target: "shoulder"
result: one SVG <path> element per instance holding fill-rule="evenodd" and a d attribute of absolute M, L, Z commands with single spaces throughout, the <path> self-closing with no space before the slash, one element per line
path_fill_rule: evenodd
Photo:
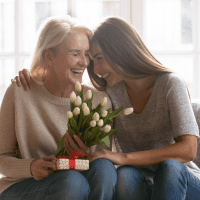
<path fill-rule="evenodd" d="M 4 97 L 10 96 L 14 96 L 14 94 L 15 94 L 17 90 L 21 90 L 21 87 L 18 87 L 16 83 L 11 83 L 7 88 L 5 92 Z"/>
<path fill-rule="evenodd" d="M 33 88 L 27 91 L 24 90 L 23 86 L 19 87 L 18 87 L 16 83 L 11 83 L 8 87 L 5 93 L 4 97 L 6 98 L 8 96 L 12 96 L 15 100 L 20 99 L 24 98 L 23 97 L 27 98 L 30 94 L 32 94 L 35 88 L 33 85 Z"/>
<path fill-rule="evenodd" d="M 159 95 L 163 96 L 163 95 L 165 96 L 169 94 L 169 92 L 176 91 L 181 92 L 187 92 L 187 88 L 186 83 L 185 83 L 183 78 L 179 75 L 175 73 L 167 73 L 160 75 L 158 79 L 157 86 L 158 91 Z"/>
<path fill-rule="evenodd" d="M 167 73 L 162 75 L 160 80 L 162 84 L 166 86 L 166 87 L 170 87 L 178 85 L 180 86 L 181 85 L 185 87 L 185 83 L 183 78 L 179 75 L 175 73 Z"/>

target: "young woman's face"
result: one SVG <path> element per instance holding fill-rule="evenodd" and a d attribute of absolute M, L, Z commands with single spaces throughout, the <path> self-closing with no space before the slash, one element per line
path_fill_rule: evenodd
<path fill-rule="evenodd" d="M 82 76 L 86 68 L 89 64 L 89 57 L 88 53 L 89 49 L 89 41 L 87 36 L 83 33 L 77 32 L 78 33 L 74 33 L 68 37 L 67 42 L 59 51 L 58 55 L 55 56 L 53 61 L 54 63 L 53 69 L 54 71 L 54 75 L 61 80 L 74 84 L 78 81 L 81 83 L 82 81 Z"/>
<path fill-rule="evenodd" d="M 122 80 L 123 80 L 123 77 L 120 75 L 112 68 L 103 55 L 101 50 L 97 44 L 92 44 L 90 50 L 91 58 L 94 62 L 94 73 L 98 75 L 98 76 L 103 78 L 107 81 L 107 85 L 110 86 L 112 86 L 116 84 Z"/>

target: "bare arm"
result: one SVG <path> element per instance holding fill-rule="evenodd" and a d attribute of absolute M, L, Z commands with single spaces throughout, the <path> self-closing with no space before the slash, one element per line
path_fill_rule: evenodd
<path fill-rule="evenodd" d="M 30 74 L 29 70 L 25 69 L 24 69 L 20 71 L 19 72 L 19 76 L 17 76 L 13 79 L 11 79 L 11 82 L 14 83 L 16 82 L 17 86 L 20 87 L 21 87 L 21 85 L 23 86 L 26 91 L 27 91 L 32 88 L 32 84 L 30 76 Z"/>
<path fill-rule="evenodd" d="M 125 158 L 125 162 L 126 164 L 135 165 L 142 165 L 146 166 L 151 165 L 156 165 L 166 160 L 176 160 L 180 162 L 185 163 L 194 160 L 196 156 L 197 148 L 197 138 L 196 136 L 188 135 L 183 135 L 185 136 L 180 136 L 175 139 L 177 143 L 168 146 L 156 149 L 146 151 L 142 151 L 131 153 L 124 154 Z"/>
<path fill-rule="evenodd" d="M 127 153 L 117 153 L 109 151 L 104 149 L 99 151 L 88 157 L 90 161 L 91 162 L 96 159 L 101 158 L 105 158 L 112 161 L 114 164 L 119 165 L 136 165 L 145 166 L 156 165 L 166 160 L 176 160 L 180 162 L 185 163 L 194 160 L 196 156 L 197 148 L 197 138 L 196 136 L 188 135 L 183 135 L 185 136 L 180 136 L 175 139 L 176 143 L 165 147 L 144 151 L 135 152 Z"/>

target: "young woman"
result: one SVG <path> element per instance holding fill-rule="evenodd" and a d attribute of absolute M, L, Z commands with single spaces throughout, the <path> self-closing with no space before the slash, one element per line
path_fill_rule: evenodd
<path fill-rule="evenodd" d="M 112 199 L 117 180 L 117 175 L 116 170 L 112 162 L 106 159 L 102 159 L 91 162 L 88 170 L 80 172 L 73 170 L 60 171 L 53 173 L 55 169 L 55 165 L 51 161 L 56 159 L 54 155 L 57 149 L 57 145 L 63 135 L 67 129 L 67 113 L 70 109 L 70 93 L 75 90 L 75 84 L 77 81 L 82 82 L 82 76 L 85 69 L 89 63 L 89 43 L 92 33 L 88 28 L 78 25 L 70 16 L 60 18 L 56 17 L 48 18 L 41 26 L 39 33 L 35 50 L 33 56 L 31 68 L 32 78 L 32 89 L 27 92 L 13 84 L 9 86 L 6 92 L 1 106 L 0 115 L 0 174 L 4 175 L 0 180 L 0 200 L 8 200 L 65 199 L 83 199 L 100 199 L 98 200 Z M 76 146 L 69 133 L 66 137 L 66 148 L 69 153 L 75 150 L 89 155 L 93 149 L 83 144 L 80 138 L 76 139 L 80 147 Z M 93 104 L 95 107 L 99 104 L 99 100 L 106 96 L 108 97 L 108 102 L 105 109 L 112 107 L 109 98 L 105 92 L 98 92 L 93 88 L 83 85 L 84 96 L 89 88 L 92 90 L 94 95 Z"/>
<path fill-rule="evenodd" d="M 105 90 L 110 97 L 114 109 L 118 108 L 122 105 L 134 108 L 134 113 L 125 118 L 122 115 L 115 119 L 113 127 L 118 129 L 113 136 L 115 143 L 116 152 L 103 149 L 89 156 L 90 162 L 101 158 L 105 158 L 120 166 L 117 170 L 117 182 L 115 199 L 132 199 L 136 200 L 157 199 L 164 200 L 175 199 L 186 200 L 200 199 L 200 170 L 192 161 L 196 157 L 197 145 L 197 137 L 199 137 L 199 131 L 190 102 L 189 92 L 185 83 L 180 77 L 171 70 L 165 67 L 151 54 L 142 41 L 134 27 L 123 19 L 115 17 L 111 17 L 102 22 L 94 32 L 91 45 L 90 53 L 92 61 L 88 67 L 88 72 L 93 85 L 99 90 Z M 17 81 L 19 85 L 19 79 L 17 76 Z M 24 77 L 29 77 L 25 73 Z"/>

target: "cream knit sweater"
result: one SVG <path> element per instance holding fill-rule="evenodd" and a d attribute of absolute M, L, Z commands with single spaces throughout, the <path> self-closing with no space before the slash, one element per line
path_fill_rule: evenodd
<path fill-rule="evenodd" d="M 23 87 L 19 87 L 15 84 L 11 84 L 8 88 L 3 99 L 0 111 L 0 174 L 3 176 L 0 180 L 0 194 L 7 188 L 17 182 L 33 177 L 30 172 L 30 164 L 35 158 L 39 158 L 51 155 L 55 153 L 57 149 L 57 145 L 62 136 L 66 133 L 67 127 L 67 113 L 70 109 L 70 99 L 57 97 L 49 92 L 44 85 L 41 85 L 33 81 L 33 88 L 28 91 L 24 91 Z M 104 110 L 112 107 L 109 97 L 105 92 L 101 92 L 88 85 L 84 85 L 84 97 L 88 89 L 91 89 L 93 93 L 93 107 L 96 107 L 104 96 L 108 98 L 108 102 L 104 109 Z M 95 149 L 93 145 L 92 149 Z"/>

